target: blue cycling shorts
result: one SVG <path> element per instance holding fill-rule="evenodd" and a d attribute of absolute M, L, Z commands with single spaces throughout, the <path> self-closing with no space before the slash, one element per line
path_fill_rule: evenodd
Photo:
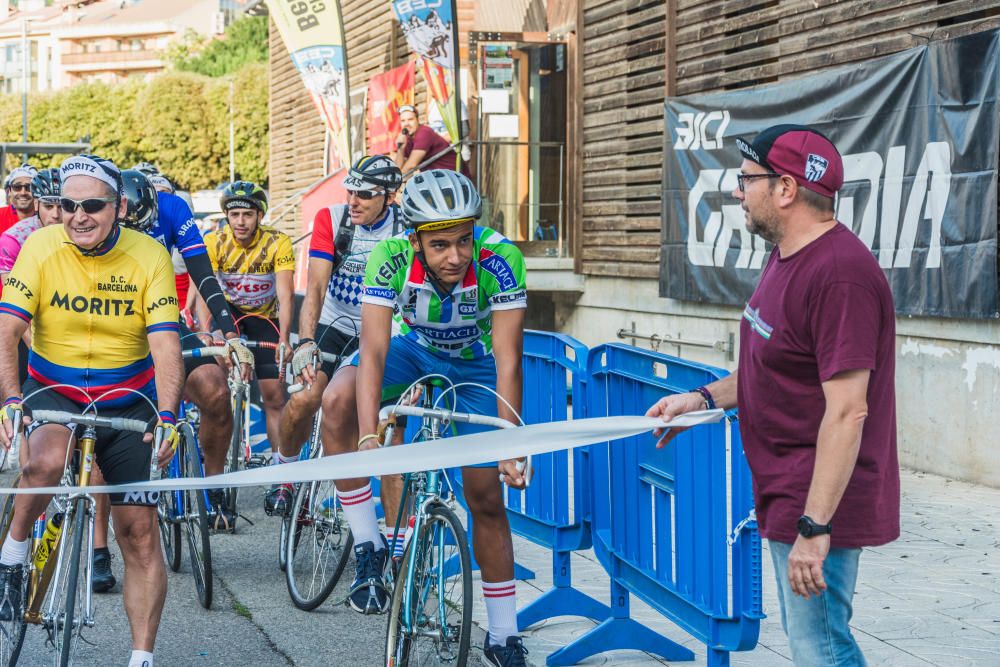
<path fill-rule="evenodd" d="M 387 354 L 383 380 L 382 402 L 394 402 L 414 381 L 428 374 L 443 375 L 456 384 L 468 382 L 480 384 L 495 390 L 497 384 L 495 360 L 493 356 L 470 360 L 442 356 L 421 346 L 406 336 L 392 336 Z M 497 399 L 494 394 L 479 387 L 463 385 L 443 399 L 439 405 L 455 411 L 497 417 Z M 453 424 L 455 434 L 462 435 L 491 430 L 493 427 L 464 423 Z M 359 366 L 359 356 L 356 352 L 350 359 L 350 365 Z M 471 467 L 496 467 L 496 461 L 476 465 Z"/>

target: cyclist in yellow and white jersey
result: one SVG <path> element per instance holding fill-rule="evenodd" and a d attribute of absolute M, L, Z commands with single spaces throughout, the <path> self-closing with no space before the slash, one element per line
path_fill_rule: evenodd
<path fill-rule="evenodd" d="M 22 396 L 44 387 L 52 387 L 26 402 L 27 407 L 79 412 L 93 404 L 101 416 L 155 420 L 164 444 L 156 454 L 161 468 L 171 461 L 177 441 L 175 418 L 183 381 L 176 297 L 169 257 L 161 245 L 147 236 L 118 225 L 126 209 L 121 173 L 112 162 L 93 156 L 73 156 L 60 166 L 62 223 L 40 229 L 28 237 L 7 280 L 0 308 L 0 391 L 6 398 L 0 412 L 0 444 L 9 448 L 15 429 L 11 418 L 21 406 Z M 124 606 L 131 625 L 133 651 L 129 667 L 153 667 L 152 652 L 167 590 L 156 512 L 158 493 L 112 494 L 114 526 L 125 564 Z M 30 528 L 51 499 L 40 496 L 18 496 L 8 536 L 0 549 L 0 619 L 9 619 L 20 604 L 22 569 L 29 550 Z M 26 457 L 20 487 L 55 486 L 63 473 L 68 444 L 76 440 L 65 426 L 34 420 L 27 428 Z M 116 484 L 148 480 L 151 454 L 148 436 L 98 428 L 96 458 L 107 482 Z M 21 388 L 17 376 L 17 343 L 30 323 L 33 329 L 28 379 Z M 133 389 L 155 401 L 158 416 L 143 399 L 120 389 Z"/>
<path fill-rule="evenodd" d="M 279 361 L 290 348 L 288 342 L 294 311 L 293 275 L 295 259 L 290 238 L 281 232 L 261 224 L 268 205 L 267 196 L 261 187 L 250 182 L 238 181 L 226 187 L 219 200 L 227 219 L 227 225 L 220 232 L 211 232 L 205 236 L 205 244 L 214 270 L 227 300 L 239 324 L 242 335 L 249 340 L 276 343 L 281 349 L 274 351 L 254 349 L 255 367 L 266 418 L 267 434 L 272 450 L 278 451 L 280 435 L 280 413 L 285 401 L 285 391 L 279 379 Z"/>

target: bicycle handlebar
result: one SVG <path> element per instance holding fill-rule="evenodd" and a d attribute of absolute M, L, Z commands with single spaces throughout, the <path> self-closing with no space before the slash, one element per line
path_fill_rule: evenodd
<path fill-rule="evenodd" d="M 185 350 L 181 353 L 183 358 L 196 358 L 213 356 L 216 357 L 226 356 L 230 350 L 227 346 L 208 346 L 200 348 L 194 348 L 189 350 Z M 264 341 L 240 341 L 247 349 L 265 349 L 276 350 L 280 344 Z"/>
<path fill-rule="evenodd" d="M 116 417 L 109 418 L 91 414 L 74 414 L 66 411 L 50 410 L 34 410 L 31 415 L 34 420 L 65 425 L 72 423 L 80 425 L 86 425 L 101 428 L 108 428 L 119 431 L 129 431 L 139 433 L 145 433 L 148 428 L 148 423 L 140 420 Z"/>
<path fill-rule="evenodd" d="M 449 421 L 491 426 L 502 429 L 517 428 L 517 425 L 501 418 L 453 411 L 442 409 L 425 408 L 418 406 L 395 405 L 382 408 L 379 413 L 379 421 L 385 420 L 392 414 L 410 416 L 421 418 L 428 417 Z"/>

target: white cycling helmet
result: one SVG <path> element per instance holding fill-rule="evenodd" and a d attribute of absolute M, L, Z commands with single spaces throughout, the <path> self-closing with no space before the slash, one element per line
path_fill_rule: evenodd
<path fill-rule="evenodd" d="M 402 195 L 401 208 L 406 226 L 417 231 L 425 231 L 443 229 L 478 219 L 482 212 L 482 200 L 471 181 L 465 176 L 455 171 L 443 169 L 433 169 L 412 177 L 405 187 Z"/>

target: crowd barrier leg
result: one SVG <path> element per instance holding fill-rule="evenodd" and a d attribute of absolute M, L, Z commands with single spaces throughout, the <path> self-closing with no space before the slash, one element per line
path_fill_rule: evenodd
<path fill-rule="evenodd" d="M 611 609 L 606 605 L 572 587 L 571 564 L 571 551 L 555 551 L 553 555 L 553 587 L 519 611 L 517 616 L 518 630 L 522 631 L 537 623 L 549 618 L 568 615 L 584 617 L 598 622 L 611 617 Z"/>
<path fill-rule="evenodd" d="M 653 631 L 630 618 L 630 599 L 628 591 L 613 579 L 611 586 L 611 608 L 612 616 L 574 641 L 548 656 L 546 664 L 554 667 L 574 665 L 592 656 L 612 650 L 625 649 L 643 651 L 673 661 L 694 661 L 694 653 L 685 647 Z"/>

